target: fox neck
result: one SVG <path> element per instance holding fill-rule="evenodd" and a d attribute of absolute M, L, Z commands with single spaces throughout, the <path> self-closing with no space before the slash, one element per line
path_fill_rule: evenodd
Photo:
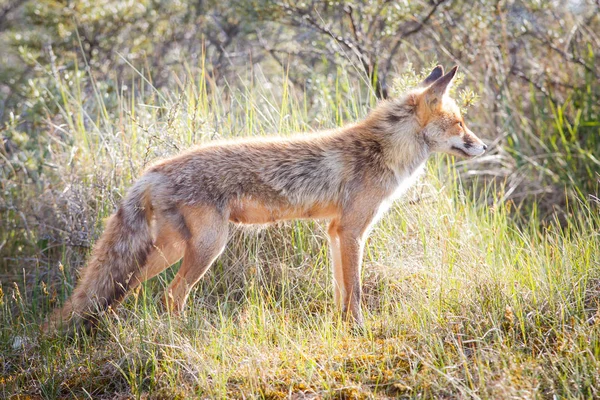
<path fill-rule="evenodd" d="M 410 98 L 406 98 L 403 102 L 391 103 L 385 103 L 373 111 L 364 122 L 369 133 L 382 143 L 385 163 L 394 172 L 397 177 L 408 177 L 417 171 L 429 157 L 431 151 L 423 135 L 423 128 L 419 122 L 413 105 Z"/>
<path fill-rule="evenodd" d="M 420 134 L 420 127 L 415 120 L 415 125 L 409 124 L 401 129 L 394 132 L 387 138 L 389 144 L 384 147 L 385 157 L 387 165 L 395 172 L 397 176 L 410 176 L 422 166 L 428 158 L 431 153 L 429 147 Z"/>

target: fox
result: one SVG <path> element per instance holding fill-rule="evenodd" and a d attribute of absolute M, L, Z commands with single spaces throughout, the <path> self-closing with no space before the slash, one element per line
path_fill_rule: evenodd
<path fill-rule="evenodd" d="M 306 219 L 329 220 L 327 232 L 331 256 L 334 301 L 344 317 L 359 328 L 364 326 L 361 308 L 361 268 L 365 241 L 373 225 L 421 173 L 429 156 L 434 153 L 444 153 L 465 158 L 472 158 L 483 154 L 488 147 L 466 126 L 459 107 L 448 93 L 458 69 L 456 65 L 446 74 L 440 64 L 418 86 L 395 98 L 381 101 L 362 121 L 333 130 L 294 137 L 255 138 L 201 145 L 150 165 L 129 190 L 115 213 L 108 219 L 103 233 L 93 248 L 90 260 L 84 268 L 70 298 L 47 319 L 42 331 L 89 322 L 145 281 L 155 276 L 182 259 L 180 268 L 164 293 L 163 302 L 169 313 L 183 313 L 190 292 L 225 248 L 232 224 L 271 224 L 283 220 Z"/>

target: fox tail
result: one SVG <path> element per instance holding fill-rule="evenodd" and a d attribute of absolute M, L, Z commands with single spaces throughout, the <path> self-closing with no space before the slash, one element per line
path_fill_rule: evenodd
<path fill-rule="evenodd" d="M 130 190 L 117 212 L 108 219 L 105 230 L 94 247 L 90 261 L 83 269 L 79 280 L 72 294 L 61 309 L 56 310 L 47 321 L 42 330 L 47 333 L 51 329 L 78 325 L 82 322 L 92 321 L 98 314 L 105 310 L 112 304 L 121 300 L 128 291 L 132 277 L 145 263 L 152 248 L 152 239 L 150 225 L 152 210 L 147 182 L 141 179 Z"/>

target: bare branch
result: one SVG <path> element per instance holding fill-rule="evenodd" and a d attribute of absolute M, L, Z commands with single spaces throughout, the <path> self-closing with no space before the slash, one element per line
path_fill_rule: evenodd
<path fill-rule="evenodd" d="M 393 61 L 393 59 L 399 49 L 401 44 L 403 40 L 412 35 L 420 31 L 424 27 L 434 14 L 437 10 L 441 4 L 442 4 L 447 0 L 440 0 L 435 2 L 433 6 L 429 11 L 428 14 L 419 21 L 417 21 L 412 28 L 402 31 L 391 48 L 390 52 L 387 58 L 384 71 L 388 72 L 391 68 Z"/>
<path fill-rule="evenodd" d="M 530 31 L 528 33 L 535 38 L 544 44 L 549 48 L 560 55 L 566 60 L 581 66 L 589 72 L 593 74 L 596 78 L 600 79 L 600 75 L 598 71 L 594 68 L 589 65 L 580 57 L 569 53 L 561 49 L 549 40 L 549 39 L 542 37 L 534 32 Z"/>
<path fill-rule="evenodd" d="M 361 30 L 359 25 L 356 24 L 353 13 L 353 8 L 349 5 L 344 8 L 345 12 L 349 18 L 352 30 L 354 37 L 357 42 L 361 40 L 362 34 Z"/>

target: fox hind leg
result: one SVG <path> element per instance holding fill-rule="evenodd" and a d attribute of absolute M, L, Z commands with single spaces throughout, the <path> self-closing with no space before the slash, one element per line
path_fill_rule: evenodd
<path fill-rule="evenodd" d="M 190 238 L 186 240 L 183 261 L 180 269 L 167 290 L 164 301 L 167 308 L 175 313 L 179 313 L 183 311 L 188 297 L 191 290 L 225 248 L 228 236 L 228 219 L 220 212 L 214 208 L 205 207 L 185 213 L 185 220 L 191 234 Z"/>
<path fill-rule="evenodd" d="M 133 277 L 130 284 L 130 288 L 133 289 L 140 285 L 143 282 L 157 275 L 181 259 L 183 255 L 185 246 L 183 239 L 180 234 L 167 223 L 164 223 L 159 225 L 157 236 L 153 243 L 153 248 L 149 255 L 145 264 Z"/>

